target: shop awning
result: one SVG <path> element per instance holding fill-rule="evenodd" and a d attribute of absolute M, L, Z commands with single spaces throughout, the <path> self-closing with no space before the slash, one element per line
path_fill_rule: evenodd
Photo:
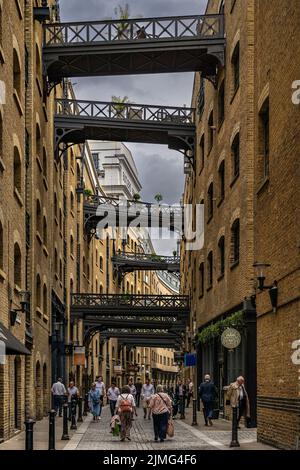
<path fill-rule="evenodd" d="M 5 354 L 8 355 L 29 355 L 32 353 L 9 331 L 0 321 L 0 345 L 1 347 L 1 342 L 3 342 L 5 346 Z M 0 350 L 2 354 L 2 349 L 0 346 Z"/>

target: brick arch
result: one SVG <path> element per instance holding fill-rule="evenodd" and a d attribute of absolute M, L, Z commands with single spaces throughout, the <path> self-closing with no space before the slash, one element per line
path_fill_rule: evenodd
<path fill-rule="evenodd" d="M 217 238 L 217 243 L 221 237 L 224 236 L 225 238 L 225 227 L 223 227 L 225 226 L 221 227 L 218 233 Z"/>
<path fill-rule="evenodd" d="M 20 66 L 21 70 L 22 68 L 22 64 L 20 50 L 18 42 L 16 37 L 13 33 L 12 36 L 12 45 L 14 50 L 16 51 L 18 58 Z"/>
<path fill-rule="evenodd" d="M 220 166 L 223 160 L 224 162 L 226 155 L 225 149 L 223 149 L 219 157 L 217 164 L 217 166 L 218 170 Z"/>
<path fill-rule="evenodd" d="M 240 40 L 240 29 L 238 29 L 231 44 L 230 53 L 230 59 L 231 59 L 236 46 Z"/>
<path fill-rule="evenodd" d="M 268 99 L 270 91 L 269 81 L 264 87 L 259 97 L 257 107 L 259 113 L 265 102 Z"/>
<path fill-rule="evenodd" d="M 230 227 L 232 226 L 235 220 L 240 219 L 240 212 L 241 214 L 240 208 L 236 208 L 232 215 L 230 219 Z"/>
<path fill-rule="evenodd" d="M 13 133 L 12 137 L 13 145 L 14 148 L 17 148 L 21 162 L 22 162 L 23 158 L 23 155 L 19 139 L 17 135 L 18 134 Z"/>
<path fill-rule="evenodd" d="M 234 140 L 236 136 L 236 135 L 240 133 L 240 122 L 239 122 L 237 123 L 236 123 L 231 133 L 230 142 L 230 146 L 232 146 Z"/>

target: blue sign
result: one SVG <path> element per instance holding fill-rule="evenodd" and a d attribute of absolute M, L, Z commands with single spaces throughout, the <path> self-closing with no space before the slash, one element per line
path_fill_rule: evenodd
<path fill-rule="evenodd" d="M 184 357 L 184 365 L 188 367 L 189 366 L 196 366 L 196 354 L 194 353 L 192 354 L 185 354 Z"/>

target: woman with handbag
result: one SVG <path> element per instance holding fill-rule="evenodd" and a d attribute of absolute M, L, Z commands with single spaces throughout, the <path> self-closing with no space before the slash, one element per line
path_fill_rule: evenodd
<path fill-rule="evenodd" d="M 155 441 L 158 441 L 158 437 L 160 440 L 160 442 L 164 442 L 167 434 L 169 421 L 171 416 L 172 410 L 172 402 L 168 394 L 163 392 L 163 388 L 162 385 L 157 385 L 156 389 L 156 393 L 150 398 L 149 406 L 152 412 L 153 421 L 154 429 Z M 171 431 L 169 435 L 172 435 Z"/>
<path fill-rule="evenodd" d="M 95 421 L 100 419 L 100 398 L 101 400 L 100 390 L 96 388 L 96 383 L 93 383 L 90 390 L 88 399 L 89 407 L 90 410 L 93 415 L 93 420 Z"/>

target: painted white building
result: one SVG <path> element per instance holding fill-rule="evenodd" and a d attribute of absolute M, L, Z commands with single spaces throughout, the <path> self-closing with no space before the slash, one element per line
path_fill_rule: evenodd
<path fill-rule="evenodd" d="M 137 169 L 134 160 L 130 151 L 124 144 L 119 142 L 97 141 L 89 141 L 89 145 L 98 175 L 100 184 L 107 196 L 116 197 L 124 196 L 127 199 L 132 199 L 135 194 L 140 193 L 142 187 L 139 178 Z"/>

